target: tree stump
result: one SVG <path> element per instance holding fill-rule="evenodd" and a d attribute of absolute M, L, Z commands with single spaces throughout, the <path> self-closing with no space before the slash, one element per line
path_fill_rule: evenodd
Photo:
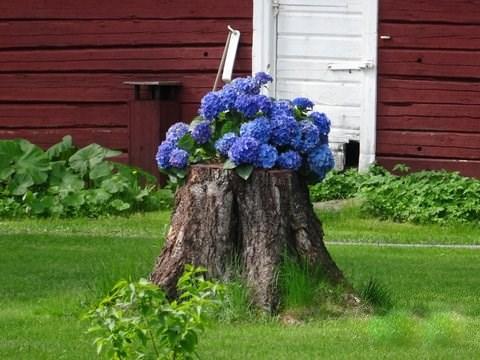
<path fill-rule="evenodd" d="M 336 285 L 344 283 L 344 277 L 324 246 L 322 226 L 314 211 L 309 199 L 308 186 L 296 172 L 287 170 L 255 170 L 246 182 L 231 170 L 224 170 L 221 165 L 195 165 L 190 168 L 186 183 L 177 191 L 174 210 L 164 249 L 158 258 L 150 279 L 165 289 L 170 296 L 175 296 L 176 283 L 186 264 L 200 265 L 206 268 L 209 276 L 217 278 L 225 278 L 234 259 L 239 260 L 252 295 L 252 299 L 257 306 L 269 312 L 275 312 L 279 304 L 279 290 L 277 286 L 277 276 L 280 264 L 285 254 L 306 260 L 309 264 L 322 267 L 327 280 Z"/>

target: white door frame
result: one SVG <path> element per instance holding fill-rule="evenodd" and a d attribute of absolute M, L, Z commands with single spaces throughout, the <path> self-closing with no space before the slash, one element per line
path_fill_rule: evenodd
<path fill-rule="evenodd" d="M 276 71 L 276 29 L 278 9 L 278 0 L 254 0 L 253 5 L 253 17 L 252 62 L 252 70 L 253 74 L 262 71 L 275 75 Z M 266 91 L 267 95 L 274 96 L 276 83 L 275 80 Z"/>
<path fill-rule="evenodd" d="M 363 98 L 362 122 L 360 125 L 360 147 L 359 170 L 364 171 L 375 161 L 376 145 L 376 120 L 377 98 L 377 41 L 378 37 L 377 33 L 378 21 L 378 0 L 368 0 L 366 2 L 363 32 L 366 40 L 365 58 L 372 61 L 374 67 L 365 71 Z M 278 4 L 279 0 L 254 0 L 253 15 L 252 72 L 267 71 L 274 75 L 276 63 L 276 43 Z M 270 89 L 269 94 L 275 94 L 275 80 L 272 89 Z"/>

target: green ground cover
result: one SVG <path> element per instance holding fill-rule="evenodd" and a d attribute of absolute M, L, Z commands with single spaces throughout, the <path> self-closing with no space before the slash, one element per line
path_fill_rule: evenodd
<path fill-rule="evenodd" d="M 337 262 L 357 287 L 374 278 L 389 289 L 394 303 L 393 307 L 386 315 L 345 314 L 335 318 L 313 319 L 299 326 L 286 326 L 275 320 L 241 321 L 232 324 L 215 322 L 202 340 L 199 351 L 202 359 L 238 359 L 399 358 L 472 359 L 480 353 L 480 285 L 480 250 L 461 249 L 397 248 L 362 246 L 330 245 L 329 249 Z M 120 278 L 137 278 L 148 273 L 161 246 L 169 214 L 163 211 L 128 218 L 4 221 L 0 223 L 0 340 L 0 359 L 94 359 L 95 355 L 92 338 L 84 333 L 89 324 L 80 321 L 80 316 Z M 328 240 L 356 240 L 379 241 L 385 238 L 390 242 L 427 242 L 431 239 L 449 243 L 474 242 L 480 238 L 480 231 L 476 229 L 404 225 L 359 218 L 354 207 L 337 212 L 321 212 Z M 436 231 L 438 236 L 427 237 Z"/>

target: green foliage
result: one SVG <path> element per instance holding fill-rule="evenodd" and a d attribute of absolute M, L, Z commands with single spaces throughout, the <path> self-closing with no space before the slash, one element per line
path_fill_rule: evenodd
<path fill-rule="evenodd" d="M 41 217 L 54 216 L 59 217 L 82 216 L 94 217 L 105 214 L 122 214 L 138 211 L 154 210 L 171 204 L 171 196 L 164 192 L 156 193 L 156 178 L 138 169 L 108 161 L 107 159 L 119 155 L 120 152 L 104 148 L 96 144 L 91 144 L 79 150 L 75 147 L 70 136 L 65 136 L 62 141 L 45 151 L 25 140 L 0 140 L 0 217 L 37 216 Z"/>
<path fill-rule="evenodd" d="M 41 184 L 46 182 L 50 168 L 50 162 L 46 154 L 38 147 L 25 140 L 4 140 L 0 142 L 0 182 L 6 184 L 7 191 L 14 195 L 21 195 L 25 194 L 30 186 Z"/>
<path fill-rule="evenodd" d="M 99 354 L 107 347 L 111 359 L 143 359 L 150 354 L 154 354 L 155 359 L 188 359 L 199 358 L 195 351 L 199 339 L 199 335 L 204 331 L 206 322 L 213 309 L 219 305 L 219 295 L 222 291 L 222 287 L 216 283 L 205 280 L 203 274 L 206 270 L 187 265 L 184 273 L 178 281 L 179 298 L 170 302 L 163 291 L 157 286 L 144 279 L 133 283 L 123 280 L 117 283 L 108 296 L 103 299 L 97 307 L 88 313 L 87 318 L 91 320 L 94 325 L 88 331 L 100 335 L 94 340 Z"/>
<path fill-rule="evenodd" d="M 242 164 L 242 165 L 236 167 L 235 170 L 236 172 L 242 179 L 247 180 L 249 180 L 248 179 L 252 173 L 254 168 L 253 165 L 246 164 Z"/>
<path fill-rule="evenodd" d="M 362 184 L 370 175 L 370 173 L 361 174 L 355 169 L 349 169 L 343 172 L 335 171 L 329 172 L 323 181 L 310 186 L 310 194 L 311 200 L 316 202 L 323 201 L 352 198 L 356 196 Z"/>
<path fill-rule="evenodd" d="M 397 176 L 378 166 L 374 166 L 365 173 L 359 173 L 355 170 L 329 173 L 323 182 L 310 187 L 310 193 L 312 201 L 321 201 L 362 197 L 362 212 L 383 219 L 388 219 L 399 222 L 409 222 L 421 224 L 435 223 L 440 224 L 470 222 L 480 224 L 480 180 L 461 176 L 457 173 L 444 171 L 422 171 L 408 174 L 409 168 L 404 165 L 400 164 L 393 169 L 403 175 Z"/>
<path fill-rule="evenodd" d="M 387 172 L 375 174 L 362 184 L 361 194 L 364 199 L 362 208 L 366 212 L 382 219 L 389 219 L 400 222 L 410 222 L 423 224 L 430 223 L 462 223 L 467 222 L 480 223 L 480 181 L 472 178 L 463 177 L 456 173 L 441 171 L 422 171 L 402 176 L 396 176 Z"/>

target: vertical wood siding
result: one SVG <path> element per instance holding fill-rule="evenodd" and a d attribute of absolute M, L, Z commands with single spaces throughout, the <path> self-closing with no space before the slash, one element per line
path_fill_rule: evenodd
<path fill-rule="evenodd" d="M 251 72 L 252 0 L 229 1 L 209 0 L 204 1 L 178 0 L 137 0 L 133 2 L 106 0 L 18 0 L 12 2 L 4 1 L 0 3 L 0 138 L 23 137 L 45 147 L 60 140 L 63 135 L 71 134 L 79 145 L 97 142 L 105 146 L 128 151 L 128 101 L 133 98 L 133 90 L 122 82 L 142 80 L 173 80 L 183 82 L 180 97 L 183 121 L 189 121 L 196 113 L 199 101 L 206 91 L 211 90 L 227 34 L 227 24 L 243 32 L 234 70 L 238 76 Z"/>
<path fill-rule="evenodd" d="M 383 165 L 391 167 L 398 163 L 406 163 L 414 169 L 445 169 L 459 171 L 466 175 L 480 177 L 480 0 L 403 0 L 380 0 L 379 35 L 390 35 L 390 40 L 379 40 L 379 74 L 377 138 L 377 159 Z"/>

